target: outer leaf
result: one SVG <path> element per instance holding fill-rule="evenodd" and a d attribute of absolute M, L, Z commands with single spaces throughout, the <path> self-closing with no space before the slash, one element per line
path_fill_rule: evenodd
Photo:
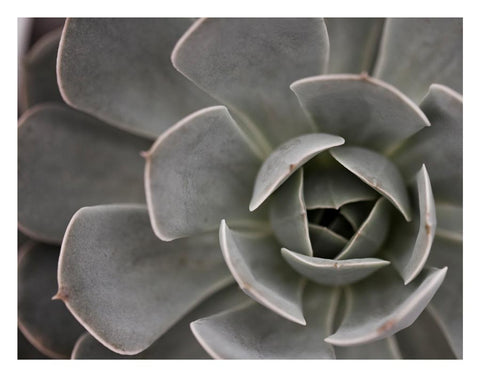
<path fill-rule="evenodd" d="M 51 297 L 56 293 L 56 274 L 59 252 L 59 247 L 28 241 L 22 248 L 19 259 L 18 268 L 18 325 L 25 337 L 42 353 L 52 358 L 69 358 L 77 338 L 84 332 L 83 328 L 72 316 L 61 303 L 52 301 Z"/>
<path fill-rule="evenodd" d="M 447 270 L 446 267 L 440 270 L 436 269 L 426 269 L 411 283 L 406 287 L 391 268 L 383 268 L 370 277 L 352 286 L 347 292 L 347 313 L 337 332 L 324 340 L 334 345 L 343 346 L 357 345 L 385 338 L 411 325 L 425 308 L 443 281 Z"/>
<path fill-rule="evenodd" d="M 423 130 L 408 140 L 392 157 L 394 161 L 407 179 L 413 177 L 423 164 L 427 167 L 432 185 L 434 197 L 439 204 L 443 202 L 462 207 L 462 167 L 463 163 L 462 154 L 462 142 L 463 100 L 461 96 L 444 86 L 433 84 L 422 103 L 421 107 L 432 123 L 431 127 Z"/>
<path fill-rule="evenodd" d="M 304 281 L 285 262 L 280 255 L 280 246 L 274 237 L 270 234 L 252 234 L 230 230 L 225 221 L 222 220 L 219 234 L 221 246 L 225 260 L 233 276 L 242 290 L 258 302 L 291 321 L 305 325 L 305 320 L 302 312 L 301 299 L 304 286 Z"/>
<path fill-rule="evenodd" d="M 35 44 L 28 53 L 22 58 L 21 63 L 22 86 L 20 89 L 20 100 L 23 108 L 26 109 L 42 102 L 63 102 L 58 88 L 56 76 L 56 64 L 57 52 L 61 34 L 61 29 L 57 29 L 46 34 L 39 40 Z"/>
<path fill-rule="evenodd" d="M 446 238 L 448 238 L 462 242 L 463 238 L 463 209 L 460 207 L 444 204 L 437 204 L 436 206 L 437 222 L 436 235 Z"/>
<path fill-rule="evenodd" d="M 407 285 L 421 272 L 428 258 L 436 230 L 436 219 L 435 204 L 427 171 L 424 165 L 421 170 L 417 173 L 416 195 L 418 197 L 415 216 L 415 221 L 411 223 L 406 223 L 400 218 L 392 228 L 391 243 L 386 248 L 391 259 L 395 267 L 399 272 Z"/>
<path fill-rule="evenodd" d="M 330 46 L 328 73 L 359 73 L 371 70 L 376 54 L 382 31 L 384 20 L 371 18 L 327 18 L 325 21 L 327 28 Z"/>
<path fill-rule="evenodd" d="M 359 179 L 342 168 L 332 169 L 327 168 L 319 170 L 306 169 L 305 176 L 305 188 L 304 193 L 306 206 L 308 209 L 319 208 L 333 208 L 338 209 L 348 203 L 366 200 L 372 200 L 377 198 L 377 193 Z"/>
<path fill-rule="evenodd" d="M 164 240 L 168 240 L 217 229 L 219 222 L 223 217 L 236 224 L 252 217 L 247 207 L 256 173 L 260 165 L 260 161 L 251 148 L 248 141 L 224 106 L 216 106 L 201 110 L 184 119 L 160 136 L 146 156 L 145 177 L 146 194 L 153 228 L 157 236 Z"/>
<path fill-rule="evenodd" d="M 402 358 L 407 359 L 453 359 L 455 357 L 441 330 L 435 320 L 431 315 L 428 307 L 411 326 L 399 332 L 395 336 L 398 342 Z"/>
<path fill-rule="evenodd" d="M 22 116 L 18 133 L 18 217 L 20 227 L 28 236 L 48 242 L 60 243 L 68 223 L 75 211 L 84 206 L 120 202 L 141 203 L 145 201 L 142 172 L 143 162 L 139 153 L 149 147 L 149 141 L 110 127 L 91 117 L 60 104 L 44 104 L 34 108 Z"/>
<path fill-rule="evenodd" d="M 411 212 L 410 203 L 405 183 L 401 174 L 395 165 L 386 157 L 364 148 L 356 147 L 341 147 L 329 152 L 336 160 L 366 183 L 385 197 L 396 207 L 397 207 L 408 222 L 411 218 Z"/>
<path fill-rule="evenodd" d="M 303 197 L 303 169 L 301 169 L 292 176 L 274 193 L 270 206 L 270 223 L 273 231 L 278 241 L 284 246 L 295 249 L 303 254 L 313 256 L 312 246 L 310 241 L 307 214 Z"/>
<path fill-rule="evenodd" d="M 257 175 L 253 192 L 249 207 L 252 212 L 261 205 L 284 181 L 305 163 L 320 153 L 330 148 L 340 145 L 344 143 L 344 139 L 340 137 L 332 135 L 318 133 L 299 136 L 290 140 L 283 144 L 273 151 L 263 163 Z"/>
<path fill-rule="evenodd" d="M 384 197 L 377 200 L 377 201 L 369 215 L 348 242 L 343 249 L 335 259 L 339 260 L 342 259 L 362 258 L 374 256 L 382 245 L 388 234 L 390 223 L 390 206 Z"/>
<path fill-rule="evenodd" d="M 294 96 L 288 89 L 290 83 L 301 77 L 323 73 L 327 65 L 328 53 L 328 38 L 324 22 L 320 19 L 273 19 L 220 18 L 199 20 L 192 26 L 177 44 L 172 54 L 172 61 L 175 67 L 187 77 L 218 100 L 226 105 L 241 118 L 253 140 L 261 140 L 267 153 L 271 142 L 275 146 L 301 134 L 312 132 L 312 127 L 302 113 Z"/>
<path fill-rule="evenodd" d="M 398 347 L 396 336 L 392 336 L 385 339 L 379 340 L 371 343 L 354 346 L 344 347 L 335 347 L 336 359 L 360 359 L 364 360 L 369 359 L 401 359 L 402 355 Z"/>
<path fill-rule="evenodd" d="M 191 326 L 195 336 L 209 354 L 218 359 L 308 359 L 313 358 L 317 359 L 334 358 L 333 347 L 324 342 L 322 338 L 328 332 L 330 324 L 336 305 L 337 295 L 335 290 L 310 284 L 306 290 L 304 300 L 304 309 L 309 326 L 304 327 L 287 321 L 259 305 L 252 304 L 193 322 Z"/>
<path fill-rule="evenodd" d="M 309 237 L 310 237 L 313 250 L 315 256 L 323 258 L 334 258 L 341 251 L 348 241 L 342 236 L 329 229 L 329 228 L 313 224 L 309 224 Z"/>
<path fill-rule="evenodd" d="M 336 261 L 335 260 L 312 257 L 308 256 L 282 248 L 282 255 L 290 266 L 299 273 L 307 278 L 320 284 L 336 286 L 350 284 L 362 279 L 374 272 L 380 268 L 387 266 L 391 262 L 375 258 L 370 258 L 352 259 Z"/>
<path fill-rule="evenodd" d="M 311 116 L 321 132 L 344 136 L 347 145 L 361 145 L 380 152 L 388 151 L 399 143 L 426 126 L 429 126 L 429 121 L 419 108 L 408 98 L 395 88 L 382 81 L 369 77 L 365 74 L 359 75 L 345 74 L 341 75 L 326 75 L 304 78 L 291 84 L 291 88 L 295 93 L 307 113 Z"/>
<path fill-rule="evenodd" d="M 191 24 L 191 20 L 170 18 L 156 19 L 141 18 L 137 19 L 122 18 L 116 19 L 80 18 L 67 20 L 60 45 L 57 71 L 60 90 L 65 101 L 72 106 L 95 116 L 111 124 L 143 136 L 154 138 L 184 116 L 203 107 L 213 105 L 214 101 L 192 85 L 171 66 L 170 55 L 175 43 Z"/>
<path fill-rule="evenodd" d="M 75 214 L 66 232 L 59 261 L 58 276 L 59 291 L 55 297 L 62 299 L 70 310 L 92 335 L 113 351 L 124 354 L 136 354 L 147 348 L 180 318 L 202 300 L 232 281 L 222 259 L 215 234 L 211 233 L 167 243 L 160 241 L 151 231 L 147 210 L 144 206 L 124 205 L 112 205 L 83 208 Z"/>
<path fill-rule="evenodd" d="M 209 316 L 245 303 L 250 300 L 246 295 L 235 286 L 230 286 L 221 290 L 205 300 L 196 307 L 156 341 L 148 348 L 144 351 L 136 355 L 121 355 L 111 351 L 96 340 L 88 333 L 84 334 L 78 341 L 72 354 L 72 358 L 77 359 L 203 359 L 210 358 L 197 341 L 193 335 L 190 328 L 190 323 L 195 320 L 202 317 Z"/>
<path fill-rule="evenodd" d="M 50 358 L 43 354 L 34 347 L 25 337 L 19 329 L 17 331 L 17 360 L 26 359 L 48 359 Z"/>
<path fill-rule="evenodd" d="M 448 239 L 441 236 L 436 236 L 432 248 L 427 264 L 435 266 L 448 265 L 449 272 L 443 284 L 429 306 L 430 312 L 442 329 L 456 357 L 463 358 L 463 266 L 462 243 L 457 240 Z"/>
<path fill-rule="evenodd" d="M 435 82 L 449 86 L 457 91 L 462 92 L 462 50 L 463 46 L 462 39 L 463 30 L 462 19 L 432 18 L 428 19 L 416 18 L 393 18 L 386 21 L 374 75 L 394 85 L 418 103 L 426 93 L 431 83 Z"/>

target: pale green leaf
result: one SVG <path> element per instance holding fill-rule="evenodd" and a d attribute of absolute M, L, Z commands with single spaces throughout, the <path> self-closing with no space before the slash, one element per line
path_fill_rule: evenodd
<path fill-rule="evenodd" d="M 313 255 L 318 257 L 325 258 L 333 258 L 339 254 L 339 253 L 344 247 L 347 244 L 348 240 L 326 227 L 314 224 L 309 224 L 309 235 L 311 242 L 313 251 Z"/>

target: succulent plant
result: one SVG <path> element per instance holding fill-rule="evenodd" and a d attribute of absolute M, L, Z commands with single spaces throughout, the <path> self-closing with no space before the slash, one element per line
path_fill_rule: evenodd
<path fill-rule="evenodd" d="M 216 19 L 68 19 L 62 31 L 47 35 L 25 58 L 23 96 L 26 110 L 19 120 L 18 217 L 23 251 L 19 260 L 19 327 L 29 341 L 50 357 L 92 358 L 363 358 L 462 358 L 462 94 L 462 19 Z"/>

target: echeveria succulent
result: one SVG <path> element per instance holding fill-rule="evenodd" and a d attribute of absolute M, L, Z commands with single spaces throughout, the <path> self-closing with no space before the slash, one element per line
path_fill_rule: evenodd
<path fill-rule="evenodd" d="M 19 120 L 19 229 L 28 237 L 19 264 L 19 327 L 29 340 L 49 357 L 94 358 L 368 358 L 462 358 L 462 44 L 462 19 L 214 19 L 68 19 L 62 31 L 51 34 L 28 54 L 24 95 L 28 109 Z M 85 331 L 59 302 L 46 302 L 50 296 L 62 300 Z M 53 71 L 61 98 L 52 93 Z"/>

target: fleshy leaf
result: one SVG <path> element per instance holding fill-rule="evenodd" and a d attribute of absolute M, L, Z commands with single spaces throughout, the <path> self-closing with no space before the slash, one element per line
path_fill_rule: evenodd
<path fill-rule="evenodd" d="M 330 148 L 340 145 L 344 143 L 344 139 L 340 137 L 332 135 L 318 133 L 299 136 L 290 140 L 283 144 L 273 151 L 263 163 L 257 175 L 249 208 L 251 212 L 257 208 L 291 175 L 305 163 L 320 153 Z"/>
<path fill-rule="evenodd" d="M 25 337 L 42 353 L 52 358 L 69 358 L 78 337 L 84 332 L 83 328 L 68 311 L 63 304 L 50 300 L 57 290 L 56 275 L 60 247 L 28 241 L 22 248 L 20 252 L 18 267 L 18 325 Z"/>
<path fill-rule="evenodd" d="M 463 358 L 463 257 L 462 242 L 442 237 L 437 235 L 433 243 L 431 252 L 426 265 L 440 266 L 444 265 L 448 266 L 449 271 L 443 285 L 442 285 L 429 306 L 430 312 L 444 332 L 447 339 L 451 347 L 457 358 Z"/>
<path fill-rule="evenodd" d="M 388 151 L 399 143 L 426 126 L 430 125 L 428 119 L 418 107 L 408 98 L 393 87 L 386 83 L 363 74 L 361 75 L 343 74 L 341 75 L 324 75 L 304 78 L 291 84 L 291 88 L 295 93 L 304 109 L 312 118 L 321 132 L 339 135 L 345 138 L 346 145 L 360 145 L 383 153 Z"/>
<path fill-rule="evenodd" d="M 374 256 L 380 248 L 387 237 L 390 225 L 390 206 L 385 198 L 379 198 L 369 214 L 369 215 L 355 233 L 350 239 L 347 244 L 335 259 L 339 260 L 342 259 L 362 258 Z"/>
<path fill-rule="evenodd" d="M 39 40 L 36 43 L 21 61 L 22 86 L 20 92 L 20 99 L 22 106 L 25 110 L 39 103 L 46 102 L 63 102 L 58 88 L 56 76 L 56 64 L 57 52 L 62 29 L 57 29 L 46 34 Z"/>
<path fill-rule="evenodd" d="M 434 319 L 431 315 L 429 310 L 429 305 L 411 326 L 399 332 L 395 335 L 403 359 L 454 359 L 455 357 L 441 330 Z"/>
<path fill-rule="evenodd" d="M 366 343 L 385 338 L 411 325 L 428 304 L 445 278 L 447 268 L 440 269 L 425 269 L 413 282 L 405 286 L 400 278 L 396 274 L 394 269 L 389 267 L 381 269 L 370 277 L 350 287 L 347 291 L 347 304 L 346 315 L 337 331 L 324 340 L 327 342 L 339 346 L 348 346 Z"/>
<path fill-rule="evenodd" d="M 392 226 L 391 237 L 391 242 L 386 248 L 386 252 L 404 280 L 405 284 L 409 284 L 420 272 L 423 268 L 428 258 L 436 230 L 436 219 L 435 204 L 427 171 L 424 165 L 416 175 L 416 190 L 415 194 L 418 199 L 415 214 L 415 221 L 410 223 L 406 223 L 400 219 Z"/>
<path fill-rule="evenodd" d="M 273 231 L 278 241 L 285 247 L 294 249 L 303 254 L 313 256 L 312 246 L 310 241 L 307 214 L 303 197 L 303 168 L 295 173 L 274 193 L 269 207 L 270 211 L 270 223 Z"/>
<path fill-rule="evenodd" d="M 33 108 L 21 117 L 18 132 L 18 217 L 20 229 L 32 238 L 48 242 L 60 243 L 70 218 L 80 208 L 84 206 L 121 202 L 128 203 L 145 203 L 143 183 L 143 166 L 144 162 L 139 153 L 150 146 L 150 141 L 111 127 L 87 115 L 60 104 L 42 104 Z"/>
<path fill-rule="evenodd" d="M 356 175 L 363 181 L 381 194 L 391 202 L 403 215 L 408 222 L 411 218 L 411 212 L 410 203 L 406 186 L 403 178 L 400 172 L 394 164 L 387 158 L 370 150 L 358 147 L 341 147 L 330 151 L 331 155 L 346 168 Z"/>
<path fill-rule="evenodd" d="M 232 281 L 223 261 L 216 233 L 207 233 L 200 236 L 163 243 L 152 232 L 146 207 L 138 205 L 110 205 L 83 208 L 76 213 L 69 224 L 62 247 L 58 270 L 59 290 L 55 298 L 62 299 L 70 310 L 92 335 L 113 351 L 124 354 L 136 354 L 147 348 L 193 307 L 214 292 Z"/>
<path fill-rule="evenodd" d="M 431 182 L 435 199 L 439 203 L 443 202 L 453 205 L 462 206 L 463 177 L 462 172 L 463 165 L 462 146 L 463 101 L 462 97 L 450 89 L 440 85 L 433 84 L 421 105 L 422 109 L 431 121 L 432 126 L 411 137 L 407 142 L 392 155 L 392 159 L 397 165 L 406 179 L 411 179 L 424 163 L 427 168 Z"/>
<path fill-rule="evenodd" d="M 17 360 L 28 359 L 49 359 L 49 357 L 45 355 L 32 345 L 22 333 L 19 328 L 17 331 Z"/>
<path fill-rule="evenodd" d="M 305 291 L 304 300 L 304 310 L 308 323 L 306 327 L 290 322 L 261 306 L 255 303 L 193 322 L 191 326 L 195 336 L 209 354 L 215 358 L 220 359 L 325 359 L 335 358 L 333 348 L 321 339 L 328 333 L 330 324 L 338 297 L 336 290 L 316 285 L 308 285 Z"/>
<path fill-rule="evenodd" d="M 381 43 L 374 73 L 375 76 L 390 83 L 398 88 L 418 103 L 426 93 L 430 84 L 434 82 L 449 86 L 462 93 L 462 68 L 463 63 L 462 52 L 463 46 L 462 39 L 463 30 L 462 19 L 432 18 L 428 19 L 416 18 L 393 18 L 386 20 Z"/>
<path fill-rule="evenodd" d="M 373 206 L 374 202 L 370 201 L 361 201 L 359 202 L 349 203 L 341 207 L 339 212 L 351 225 L 354 231 L 358 230 L 370 213 Z"/>
<path fill-rule="evenodd" d="M 172 54 L 172 61 L 175 67 L 187 77 L 215 98 L 230 108 L 241 120 L 252 139 L 260 142 L 266 151 L 296 136 L 314 131 L 313 125 L 309 123 L 299 107 L 295 97 L 289 90 L 289 84 L 298 78 L 322 73 L 326 68 L 328 56 L 328 37 L 324 22 L 320 19 L 271 18 L 267 19 L 253 18 L 199 19 L 178 42 Z"/>
<path fill-rule="evenodd" d="M 333 208 L 338 209 L 348 203 L 366 200 L 372 200 L 377 198 L 378 194 L 354 175 L 342 168 L 332 169 L 324 168 L 320 170 L 306 169 L 305 174 L 304 194 L 306 207 L 309 209 L 320 208 Z"/>
<path fill-rule="evenodd" d="M 384 20 L 372 18 L 327 18 L 325 19 L 330 45 L 330 51 L 329 58 L 328 73 L 359 73 L 371 70 L 377 50 L 383 28 Z"/>
<path fill-rule="evenodd" d="M 190 323 L 199 318 L 216 314 L 219 312 L 239 306 L 251 300 L 235 285 L 230 286 L 221 290 L 205 300 L 196 307 L 178 322 L 169 330 L 144 351 L 136 355 L 121 355 L 113 352 L 104 346 L 88 333 L 83 335 L 78 341 L 72 354 L 72 359 L 206 359 L 210 357 L 200 345 L 193 335 L 190 328 Z"/>
<path fill-rule="evenodd" d="M 112 19 L 92 18 L 67 19 L 60 46 L 57 71 L 60 90 L 64 99 L 69 105 L 91 114 L 111 124 L 136 134 L 154 139 L 173 124 L 193 111 L 216 104 L 211 98 L 193 85 L 173 68 L 170 61 L 170 55 L 175 43 L 190 25 L 192 20 L 169 18 L 156 19 L 142 18 L 135 19 L 125 18 Z"/>
<path fill-rule="evenodd" d="M 302 311 L 301 300 L 304 284 L 303 279 L 290 268 L 280 255 L 280 246 L 272 234 L 238 232 L 230 229 L 223 219 L 220 226 L 219 238 L 225 261 L 235 279 L 242 290 L 255 300 L 281 316 L 291 321 L 304 325 L 305 321 Z"/>
<path fill-rule="evenodd" d="M 217 106 L 200 110 L 185 118 L 159 137 L 150 151 L 146 154 L 145 181 L 147 201 L 154 231 L 159 238 L 166 241 L 202 232 L 216 230 L 221 219 L 225 218 L 235 224 L 253 218 L 247 207 L 255 177 L 261 162 L 251 148 L 248 141 L 225 107 Z"/>
<path fill-rule="evenodd" d="M 380 268 L 387 266 L 391 262 L 375 258 L 366 258 L 342 260 L 335 260 L 312 257 L 282 248 L 282 255 L 289 265 L 296 271 L 307 278 L 320 284 L 337 286 L 349 284 L 353 283 L 362 279 L 374 272 Z"/>
<path fill-rule="evenodd" d="M 443 237 L 448 238 L 462 242 L 463 238 L 463 208 L 461 207 L 445 204 L 440 203 L 436 205 L 437 222 L 436 235 Z"/>
<path fill-rule="evenodd" d="M 314 224 L 309 224 L 309 234 L 313 250 L 314 256 L 325 258 L 334 258 L 343 248 L 347 244 L 348 240 L 326 227 Z"/>
<path fill-rule="evenodd" d="M 344 347 L 335 347 L 336 359 L 360 359 L 364 360 L 373 359 L 401 359 L 402 355 L 398 347 L 396 336 L 390 336 L 390 337 L 376 341 L 371 343 L 354 346 Z"/>

